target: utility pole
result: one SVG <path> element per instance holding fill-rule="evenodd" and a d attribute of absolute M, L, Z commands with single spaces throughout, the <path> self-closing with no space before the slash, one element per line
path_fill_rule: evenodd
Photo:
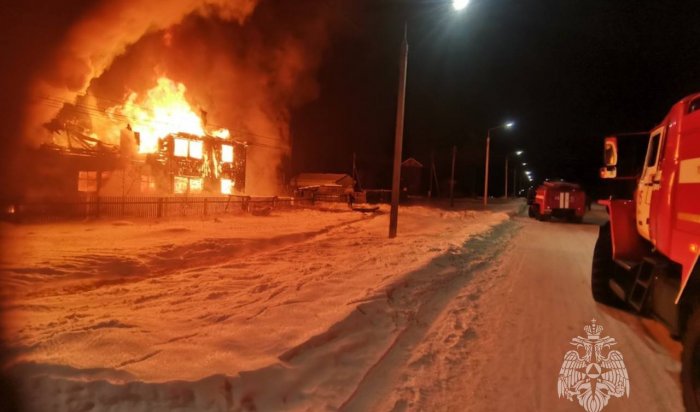
<path fill-rule="evenodd" d="M 455 172 L 456 150 L 456 145 L 453 145 L 452 156 L 451 178 L 450 181 L 450 207 L 454 207 L 454 176 Z"/>
<path fill-rule="evenodd" d="M 507 199 L 508 197 L 508 156 L 506 156 L 505 161 L 505 181 L 504 198 Z"/>
<path fill-rule="evenodd" d="M 407 25 L 404 26 L 404 35 L 402 43 L 399 70 L 399 77 L 395 140 L 393 170 L 392 193 L 392 199 L 390 215 L 389 238 L 395 238 L 397 233 L 398 215 L 400 188 L 400 178 L 401 166 L 402 146 L 404 123 L 405 95 L 406 90 L 407 68 L 408 51 L 407 32 Z"/>
<path fill-rule="evenodd" d="M 516 197 L 518 196 L 517 187 L 517 167 L 514 167 L 513 170 L 513 193 L 514 197 Z"/>
<path fill-rule="evenodd" d="M 431 161 L 429 173 L 429 183 L 428 198 L 430 199 L 432 198 L 433 182 L 434 159 L 434 151 L 431 151 Z"/>
<path fill-rule="evenodd" d="M 490 143 L 490 135 L 491 129 L 489 129 L 487 133 L 486 145 L 485 166 L 484 192 L 483 203 L 484 206 L 487 206 L 488 202 L 488 189 L 489 167 Z"/>
<path fill-rule="evenodd" d="M 352 171 L 352 176 L 355 181 L 358 191 L 362 192 L 362 187 L 356 165 L 356 154 L 357 153 L 353 152 Z"/>

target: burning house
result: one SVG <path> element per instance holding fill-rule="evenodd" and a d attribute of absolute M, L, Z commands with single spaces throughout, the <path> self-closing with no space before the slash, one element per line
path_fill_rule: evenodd
<path fill-rule="evenodd" d="M 175 194 L 221 194 L 226 195 L 243 194 L 245 189 L 245 166 L 246 144 L 230 138 L 219 138 L 207 135 L 199 136 L 183 133 L 175 133 L 167 136 L 159 142 L 157 151 L 146 155 L 141 167 L 139 190 L 143 194 L 160 194 L 164 193 Z"/>
<path fill-rule="evenodd" d="M 102 112 L 91 109 L 92 118 L 81 118 L 87 107 L 76 105 L 64 105 L 56 119 L 45 125 L 55 135 L 52 143 L 43 145 L 30 155 L 43 167 L 37 167 L 29 181 L 36 193 L 66 196 L 85 194 L 133 196 L 140 195 L 223 195 L 244 194 L 247 144 L 232 137 L 227 129 L 207 129 L 204 123 L 205 113 L 197 117 L 184 98 L 184 87 L 162 78 L 141 103 L 137 104 L 135 94 L 129 97 L 124 105 L 116 106 Z M 95 112 L 101 115 L 99 131 L 94 131 Z M 105 142 L 118 141 L 118 144 Z"/>

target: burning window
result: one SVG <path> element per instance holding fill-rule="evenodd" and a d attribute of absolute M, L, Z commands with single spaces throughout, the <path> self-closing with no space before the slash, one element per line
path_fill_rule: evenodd
<path fill-rule="evenodd" d="M 175 176 L 174 179 L 174 183 L 173 192 L 177 194 L 183 194 L 187 193 L 188 189 L 188 178 L 183 176 Z"/>
<path fill-rule="evenodd" d="M 156 191 L 156 185 L 155 176 L 143 175 L 141 177 L 141 183 L 140 187 L 141 189 L 141 193 L 151 193 Z"/>
<path fill-rule="evenodd" d="M 232 195 L 233 183 L 231 179 L 221 179 L 221 193 L 223 194 Z"/>
<path fill-rule="evenodd" d="M 187 139 L 176 138 L 175 140 L 174 138 L 174 156 L 181 157 L 186 157 L 188 156 L 188 152 L 189 142 Z"/>
<path fill-rule="evenodd" d="M 221 150 L 221 158 L 223 163 L 233 163 L 234 159 L 234 155 L 233 146 L 229 145 L 222 145 Z"/>
<path fill-rule="evenodd" d="M 203 142 L 198 140 L 193 140 L 189 141 L 189 157 L 196 159 L 202 159 L 203 147 Z"/>
<path fill-rule="evenodd" d="M 203 190 L 203 179 L 201 178 L 190 178 L 189 181 L 189 188 L 191 193 L 201 193 Z"/>
<path fill-rule="evenodd" d="M 97 192 L 97 171 L 79 171 L 78 180 L 78 191 L 83 192 Z"/>

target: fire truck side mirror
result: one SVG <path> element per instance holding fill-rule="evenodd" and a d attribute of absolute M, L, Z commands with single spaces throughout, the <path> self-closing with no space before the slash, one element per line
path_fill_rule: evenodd
<path fill-rule="evenodd" d="M 618 157 L 617 152 L 618 152 L 617 139 L 616 137 L 606 137 L 604 144 L 604 158 L 605 166 L 608 168 L 617 166 L 617 161 Z"/>

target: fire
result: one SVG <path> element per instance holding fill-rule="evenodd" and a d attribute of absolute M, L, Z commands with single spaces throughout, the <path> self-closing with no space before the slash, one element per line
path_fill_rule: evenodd
<path fill-rule="evenodd" d="M 160 77 L 155 87 L 147 91 L 145 96 L 141 97 L 135 92 L 130 93 L 123 105 L 114 107 L 109 110 L 110 113 L 126 117 L 132 130 L 139 133 L 140 138 L 139 153 L 152 153 L 157 151 L 159 139 L 163 138 L 170 134 L 177 133 L 185 133 L 203 137 L 206 133 L 201 117 L 195 113 L 185 98 L 186 88 L 182 83 L 177 83 L 166 77 Z M 220 129 L 213 132 L 212 135 L 225 138 L 231 135 L 227 129 Z"/>

